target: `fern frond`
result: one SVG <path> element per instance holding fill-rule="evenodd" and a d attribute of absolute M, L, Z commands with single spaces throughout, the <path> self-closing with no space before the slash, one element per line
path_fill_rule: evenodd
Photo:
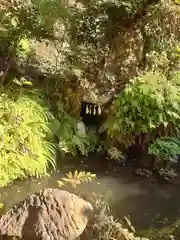
<path fill-rule="evenodd" d="M 84 183 L 89 183 L 96 179 L 96 174 L 94 174 L 90 172 L 80 171 L 79 173 L 76 169 L 74 173 L 70 172 L 65 175 L 68 177 L 61 178 L 61 180 L 57 182 L 59 187 L 66 186 L 64 185 L 68 184 L 72 185 L 75 189 L 76 185 L 78 185 Z"/>
<path fill-rule="evenodd" d="M 30 92 L 21 89 L 21 92 L 13 89 L 5 89 L 0 91 L 0 127 L 1 131 L 0 136 L 2 135 L 3 139 L 0 144 L 0 186 L 6 186 L 10 182 L 18 178 L 24 178 L 28 176 L 34 176 L 39 177 L 47 175 L 49 164 L 55 168 L 55 150 L 53 145 L 48 142 L 47 138 L 50 134 L 49 124 L 52 119 L 52 117 L 48 110 L 45 106 L 45 102 L 43 100 L 42 93 L 35 91 Z"/>

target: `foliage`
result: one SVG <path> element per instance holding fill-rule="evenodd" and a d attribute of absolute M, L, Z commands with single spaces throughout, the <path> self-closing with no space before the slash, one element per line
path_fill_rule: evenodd
<path fill-rule="evenodd" d="M 145 235 L 150 239 L 153 240 L 167 240 L 172 239 L 170 240 L 179 239 L 180 233 L 179 229 L 180 225 L 180 219 L 178 218 L 174 220 L 176 221 L 169 221 L 167 226 L 167 219 L 165 218 L 163 222 L 160 222 L 165 225 L 160 229 L 161 228 L 157 227 L 153 224 L 149 229 L 142 232 L 141 234 L 142 236 Z"/>
<path fill-rule="evenodd" d="M 124 224 L 119 220 L 115 218 L 110 208 L 110 206 L 108 200 L 108 194 L 106 194 L 106 196 L 99 195 L 92 193 L 94 201 L 93 203 L 95 214 L 93 221 L 89 224 L 88 225 L 85 231 L 81 236 L 90 239 L 95 240 L 100 239 L 98 240 L 120 239 L 135 240 L 139 240 L 142 238 L 136 237 L 134 236 L 135 230 L 130 221 L 129 218 L 125 217 L 124 220 L 125 224 Z M 87 183 L 87 182 L 91 182 L 96 179 L 96 175 L 89 172 L 82 171 L 78 172 L 77 169 L 74 173 L 70 172 L 65 175 L 68 177 L 62 178 L 59 182 L 58 180 L 58 185 L 59 187 L 63 187 L 69 185 L 69 184 L 75 189 L 78 184 Z M 128 229 L 123 226 L 127 225 Z M 145 238 L 144 238 L 144 240 L 149 240 Z"/>
<path fill-rule="evenodd" d="M 167 178 L 167 180 L 176 178 L 178 175 L 175 171 L 174 169 L 160 169 L 159 172 L 160 176 L 163 176 L 166 180 Z"/>
<path fill-rule="evenodd" d="M 173 163 L 177 163 L 178 159 L 178 157 L 180 154 L 180 139 L 176 137 L 161 137 L 163 138 L 159 138 L 153 141 L 152 145 L 151 143 L 148 149 L 149 154 L 156 156 L 156 160 L 159 161 L 166 160 L 164 161 L 169 161 Z"/>
<path fill-rule="evenodd" d="M 65 175 L 68 176 L 63 178 L 59 181 L 58 182 L 58 186 L 60 187 L 65 186 L 69 184 L 74 188 L 76 188 L 76 186 L 80 184 L 85 183 L 91 182 L 96 179 L 96 174 L 93 174 L 90 172 L 81 171 L 79 172 L 76 170 L 74 173 L 70 172 L 67 174 Z"/>
<path fill-rule="evenodd" d="M 17 55 L 16 48 L 23 39 L 27 41 L 34 39 L 42 41 L 42 39 L 48 39 L 55 49 L 56 57 L 60 59 L 59 69 L 56 65 L 55 71 L 61 73 L 61 77 L 67 78 L 68 73 L 74 73 L 84 85 L 91 79 L 105 83 L 119 80 L 118 75 L 110 69 L 114 53 L 117 50 L 114 45 L 117 37 L 121 37 L 121 33 L 128 31 L 131 32 L 130 26 L 137 26 L 140 32 L 143 32 L 139 36 L 144 36 L 144 42 L 147 46 L 144 47 L 147 59 L 143 64 L 148 66 L 152 71 L 155 62 L 157 63 L 161 54 L 167 58 L 171 69 L 174 67 L 171 55 L 176 55 L 174 50 L 178 43 L 178 31 L 179 21 L 177 6 L 170 1 L 161 0 L 156 2 L 152 1 L 140 0 L 136 1 L 132 0 L 114 1 L 99 0 L 84 1 L 67 5 L 59 1 L 50 0 L 28 1 L 16 0 L 10 5 L 3 2 L 1 9 L 2 27 L 0 42 L 4 52 L 11 56 Z M 154 60 L 151 56 L 154 52 L 158 60 Z M 128 71 L 128 67 L 123 69 L 123 72 Z M 171 28 L 173 20 L 175 27 Z M 120 68 L 118 70 L 121 76 L 122 72 Z M 131 45 L 129 51 L 133 49 L 133 45 Z M 160 45 L 163 49 L 159 50 Z M 151 59 L 151 63 L 147 62 Z"/>
<path fill-rule="evenodd" d="M 59 1 L 55 1 L 51 0 L 47 1 L 41 0 L 37 2 L 33 0 L 31 2 L 26 0 L 25 1 L 17 0 L 10 4 L 5 3 L 3 7 L 1 6 L 0 10 L 1 15 L 2 27 L 1 29 L 2 33 L 1 40 L 3 44 L 1 47 L 6 47 L 5 50 L 9 49 L 5 43 L 10 45 L 15 43 L 13 42 L 18 40 L 17 44 L 23 37 L 40 39 L 49 38 L 53 38 L 53 25 L 57 20 L 58 18 L 62 18 L 65 14 L 66 11 L 64 6 Z"/>
<path fill-rule="evenodd" d="M 52 117 L 45 105 L 41 92 L 33 90 L 32 92 L 23 90 L 14 90 L 10 88 L 1 90 L 0 95 L 0 186 L 4 186 L 15 179 L 24 178 L 28 176 L 34 176 L 39 177 L 47 174 L 47 170 L 50 163 L 55 168 L 54 155 L 54 147 L 48 142 L 47 135 L 51 136 L 49 126 L 50 121 L 52 121 Z"/>
<path fill-rule="evenodd" d="M 129 22 L 133 23 L 135 15 L 141 11 L 146 5 L 146 1 L 142 0 L 135 1 L 133 0 L 113 1 L 101 0 L 95 1 L 97 0 L 89 0 L 88 5 L 86 1 L 81 1 L 81 7 L 77 6 L 72 9 L 73 21 L 70 29 L 72 39 L 77 43 L 88 47 L 88 43 L 91 50 L 94 48 L 100 50 L 102 47 L 107 50 L 105 47 L 108 42 L 112 40 L 116 36 L 118 36 L 119 31 L 122 31 L 124 26 L 128 25 Z"/>
<path fill-rule="evenodd" d="M 171 71 L 173 72 L 169 72 L 169 78 L 168 76 L 169 81 L 179 87 L 180 85 L 180 71 Z"/>
<path fill-rule="evenodd" d="M 121 154 L 121 150 L 120 152 L 117 148 L 113 147 L 109 149 L 108 150 L 108 157 L 109 155 L 110 159 L 113 159 L 118 160 Z"/>
<path fill-rule="evenodd" d="M 64 152 L 80 153 L 86 155 L 95 149 L 97 138 L 92 131 L 80 135 L 77 131 L 77 117 L 69 110 L 76 109 L 78 114 L 82 97 L 88 94 L 92 97 L 99 95 L 102 88 L 114 91 L 119 91 L 122 81 L 127 81 L 132 77 L 148 71 L 132 84 L 127 85 L 125 90 L 116 100 L 112 114 L 108 119 L 107 126 L 109 135 L 115 138 L 116 132 L 123 143 L 133 142 L 135 134 L 146 133 L 162 125 L 167 126 L 167 119 L 176 124 L 179 114 L 179 107 L 178 92 L 173 81 L 168 79 L 169 73 L 178 69 L 179 59 L 179 27 L 180 23 L 179 12 L 179 6 L 170 0 L 149 1 L 143 0 L 136 1 L 132 0 L 114 1 L 100 0 L 80 1 L 66 4 L 62 1 L 50 0 L 28 1 L 16 0 L 10 4 L 4 0 L 0 5 L 0 18 L 1 22 L 0 35 L 0 49 L 2 60 L 1 84 L 4 85 L 13 79 L 7 76 L 12 69 L 25 76 L 27 71 L 21 71 L 26 64 L 28 75 L 23 77 L 35 76 L 33 82 L 45 89 L 50 101 L 50 105 L 63 105 L 57 111 L 54 123 L 55 133 L 59 142 L 59 149 Z M 76 80 L 74 85 L 79 87 L 81 93 L 76 102 L 73 97 L 69 103 L 70 96 L 68 82 L 72 83 Z M 59 102 L 53 97 L 59 95 L 64 91 L 64 98 Z M 48 65 L 48 71 L 43 72 L 42 65 Z M 77 87 L 71 89 L 72 95 L 76 95 Z M 34 70 L 31 65 L 40 67 L 40 72 Z M 37 58 L 37 47 L 43 60 Z M 44 81 L 39 81 L 39 75 L 44 76 Z M 164 73 L 164 77 L 154 71 Z M 38 44 L 43 45 L 44 52 Z M 52 51 L 48 52 L 49 44 Z M 52 78 L 48 78 L 51 72 Z M 169 95 L 168 100 L 165 96 Z"/>
<path fill-rule="evenodd" d="M 78 151 L 79 153 L 83 155 L 87 155 L 89 151 L 94 151 L 98 141 L 95 131 L 91 130 L 91 129 L 86 132 L 79 132 L 77 126 L 77 125 L 79 121 L 66 112 L 63 106 L 63 103 L 59 101 L 58 105 L 57 114 L 57 119 L 53 122 L 53 126 L 54 132 L 58 138 L 59 143 L 58 144 L 60 151 L 62 151 L 66 153 L 70 153 L 74 155 L 76 155 Z"/>
<path fill-rule="evenodd" d="M 90 239 L 95 240 L 107 240 L 111 239 L 113 240 L 117 239 L 136 240 L 140 240 L 141 238 L 135 236 L 134 234 L 135 230 L 130 221 L 126 216 L 125 220 L 127 228 L 125 228 L 125 226 L 122 221 L 121 221 L 115 217 L 112 211 L 108 202 L 107 196 L 101 196 L 95 195 L 95 201 L 94 205 L 95 211 L 95 217 L 94 221 L 92 225 L 87 227 L 85 231 L 85 235 L 87 235 Z M 144 240 L 148 240 L 147 238 L 143 238 Z"/>
<path fill-rule="evenodd" d="M 153 73 L 151 72 L 134 79 L 133 79 L 119 95 L 116 99 L 113 105 L 111 113 L 105 125 L 107 129 L 110 136 L 114 136 L 119 133 L 120 142 L 126 141 L 126 143 L 131 142 L 135 136 L 142 133 L 146 133 L 150 132 L 158 127 L 163 124 L 166 127 L 168 123 L 176 124 L 179 120 L 180 116 L 179 108 L 180 104 L 179 91 L 178 86 L 174 84 L 170 81 L 168 81 L 166 77 L 158 73 Z"/>
<path fill-rule="evenodd" d="M 134 235 L 135 230 L 130 221 L 126 216 L 125 219 L 126 224 L 130 230 L 129 232 L 128 229 L 124 228 L 122 223 L 117 219 L 114 217 L 112 213 L 108 202 L 107 195 L 105 197 L 100 195 L 100 196 L 93 194 L 95 201 L 93 203 L 95 210 L 95 218 L 93 221 L 93 223 L 88 226 L 85 231 L 84 235 L 93 240 L 97 240 L 97 239 L 101 240 L 117 239 L 116 237 L 121 238 L 119 237 L 123 237 L 128 240 L 139 240 Z M 78 172 L 77 169 L 74 173 L 70 172 L 66 175 L 67 177 L 62 178 L 58 183 L 58 187 L 62 187 L 70 185 L 75 189 L 78 184 L 87 183 L 87 182 L 91 182 L 96 179 L 96 175 L 89 172 L 82 171 Z"/>
<path fill-rule="evenodd" d="M 47 39 L 51 40 L 55 39 L 53 26 L 58 19 L 64 18 L 66 12 L 67 14 L 66 8 L 62 5 L 61 1 L 56 1 L 50 0 L 46 1 L 42 0 L 38 1 L 16 0 L 11 3 L 5 2 L 0 3 L 0 18 L 1 22 L 0 33 L 0 49 L 1 57 L 4 62 L 2 71 L 1 84 L 5 84 L 7 80 L 7 76 L 12 68 L 18 71 L 17 65 L 20 65 L 20 68 L 29 61 L 29 56 L 34 56 L 34 52 L 32 46 L 32 40 L 42 41 L 43 39 Z"/>
<path fill-rule="evenodd" d="M 179 13 L 179 9 L 171 0 L 151 1 L 140 0 L 138 1 L 129 0 L 117 1 L 110 1 L 102 0 L 96 1 L 92 0 L 90 1 L 80 1 L 81 4 L 72 7 L 72 17 L 67 30 L 70 40 L 70 50 L 68 56 L 72 68 L 80 71 L 79 79 L 85 86 L 86 82 L 92 82 L 98 84 L 101 82 L 105 87 L 108 82 L 110 88 L 115 87 L 125 79 L 127 82 L 129 78 L 138 74 L 142 71 L 159 71 L 168 75 L 168 71 L 176 69 L 179 63 L 179 55 L 177 49 L 179 45 L 179 26 L 180 22 Z M 134 36 L 134 28 L 138 32 L 137 36 Z"/>
<path fill-rule="evenodd" d="M 162 0 L 158 4 L 150 5 L 147 10 L 148 10 L 146 21 L 144 28 L 144 32 L 146 44 L 146 71 L 149 67 L 152 70 L 158 70 L 164 73 L 168 73 L 168 71 L 174 69 L 178 66 L 179 62 L 178 45 L 179 47 L 179 30 L 178 26 L 180 22 L 179 11 L 180 10 L 176 4 L 173 4 L 171 0 L 165 0 L 167 1 Z M 172 24 L 174 24 L 174 28 L 172 28 Z"/>
<path fill-rule="evenodd" d="M 110 148 L 109 148 L 107 152 L 108 152 L 108 155 L 110 159 L 120 162 L 122 161 L 123 163 L 125 161 L 125 157 L 124 157 L 122 152 L 116 148 L 114 147 Z"/>

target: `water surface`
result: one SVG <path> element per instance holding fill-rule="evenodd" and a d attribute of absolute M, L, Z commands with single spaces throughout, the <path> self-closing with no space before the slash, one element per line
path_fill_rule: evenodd
<path fill-rule="evenodd" d="M 129 166 L 125 167 L 118 167 L 117 165 L 107 164 L 106 160 L 99 160 L 94 157 L 88 161 L 84 161 L 81 159 L 73 163 L 67 161 L 59 166 L 59 170 L 51 176 L 45 179 L 37 180 L 33 180 L 19 181 L 8 187 L 0 189 L 0 194 L 2 194 L 2 200 L 6 207 L 9 207 L 23 199 L 28 195 L 36 191 L 45 187 L 58 187 L 57 182 L 67 172 L 76 170 L 84 170 L 96 173 L 97 177 L 97 181 L 89 184 L 83 184 L 78 186 L 78 191 L 88 195 L 93 192 L 106 195 L 108 191 L 113 209 L 118 217 L 127 216 L 129 215 L 132 222 L 136 229 L 136 230 L 141 231 L 145 230 L 153 226 L 161 228 L 161 226 L 167 225 L 179 218 L 180 218 L 180 193 L 179 188 L 169 184 L 160 184 L 153 180 L 138 177 L 133 174 L 132 170 Z"/>

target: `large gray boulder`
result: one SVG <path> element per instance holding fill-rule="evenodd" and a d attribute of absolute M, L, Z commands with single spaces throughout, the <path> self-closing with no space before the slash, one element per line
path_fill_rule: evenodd
<path fill-rule="evenodd" d="M 25 200 L 14 206 L 5 214 L 1 217 L 0 222 L 0 236 L 9 236 L 22 237 L 25 239 L 39 240 L 37 239 L 46 240 L 74 240 L 82 234 L 93 211 L 92 205 L 79 197 L 73 194 L 66 191 L 62 191 L 58 189 L 47 188 L 40 191 L 29 196 Z"/>

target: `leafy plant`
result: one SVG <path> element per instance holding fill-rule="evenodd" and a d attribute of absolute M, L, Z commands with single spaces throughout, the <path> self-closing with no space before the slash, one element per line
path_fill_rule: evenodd
<path fill-rule="evenodd" d="M 82 132 L 78 131 L 77 125 L 80 121 L 73 117 L 64 110 L 63 104 L 61 101 L 58 106 L 57 113 L 56 112 L 57 117 L 53 123 L 53 130 L 57 137 L 59 141 L 58 145 L 61 152 L 70 153 L 74 155 L 76 155 L 78 152 L 83 155 L 86 155 L 91 151 L 95 150 L 95 148 L 98 142 L 98 138 L 96 134 L 96 132 L 91 129 Z"/>
<path fill-rule="evenodd" d="M 74 173 L 70 172 L 67 174 L 65 175 L 68 176 L 63 178 L 59 181 L 58 182 L 58 186 L 60 187 L 65 186 L 69 184 L 74 188 L 76 188 L 76 186 L 80 184 L 85 183 L 91 182 L 96 179 L 96 174 L 93 174 L 90 172 L 81 171 L 79 172 L 76 170 Z"/>
<path fill-rule="evenodd" d="M 152 145 L 151 143 L 148 149 L 149 154 L 156 156 L 156 160 L 159 161 L 166 160 L 164 161 L 169 161 L 172 163 L 177 163 L 178 161 L 178 157 L 180 154 L 180 142 L 179 138 L 175 137 L 161 137 L 163 138 L 159 138 L 153 141 Z"/>
<path fill-rule="evenodd" d="M 113 213 L 110 207 L 108 200 L 108 195 L 104 196 L 99 195 L 95 195 L 95 201 L 94 205 L 95 217 L 94 222 L 86 228 L 85 232 L 85 236 L 88 236 L 90 239 L 95 240 L 108 240 L 113 239 L 111 240 L 120 239 L 133 240 L 140 239 L 139 237 L 135 237 L 134 232 L 136 231 L 135 230 L 130 221 L 126 216 L 125 219 L 124 219 L 128 228 L 126 228 L 122 221 L 116 218 Z M 144 239 L 148 240 L 149 239 L 143 238 Z"/>
<path fill-rule="evenodd" d="M 0 91 L 0 186 L 4 186 L 16 179 L 26 178 L 28 176 L 34 176 L 39 177 L 47 175 L 49 164 L 55 168 L 54 151 L 54 147 L 47 138 L 51 135 L 49 127 L 52 116 L 49 111 L 44 105 L 44 100 L 41 92 L 33 90 L 32 92 L 20 89 L 20 90 L 9 88 Z"/>
<path fill-rule="evenodd" d="M 179 90 L 178 86 L 167 80 L 165 76 L 164 76 L 159 73 L 154 73 L 150 72 L 137 78 L 133 79 L 119 95 L 116 99 L 113 105 L 111 113 L 106 122 L 105 125 L 106 128 L 110 137 L 118 136 L 120 142 L 128 144 L 131 143 L 138 134 L 151 132 L 152 130 L 157 128 L 161 125 L 167 126 L 170 122 L 175 125 L 180 119 L 180 114 L 179 107 L 180 105 Z"/>
<path fill-rule="evenodd" d="M 121 161 L 125 161 L 125 157 L 123 155 L 121 151 L 114 147 L 113 147 L 109 149 L 108 148 L 108 152 L 107 150 L 109 158 L 116 161 L 121 162 Z"/>

